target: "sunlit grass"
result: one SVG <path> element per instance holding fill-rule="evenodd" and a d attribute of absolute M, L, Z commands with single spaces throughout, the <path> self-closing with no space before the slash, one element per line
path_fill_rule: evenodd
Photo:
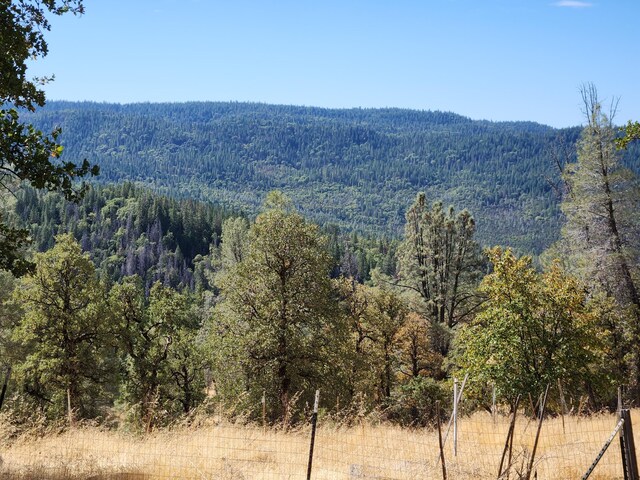
<path fill-rule="evenodd" d="M 4 479 L 182 479 L 305 479 L 309 452 L 310 426 L 290 430 L 268 429 L 255 425 L 237 425 L 225 422 L 193 428 L 184 427 L 162 430 L 146 436 L 128 434 L 91 427 L 77 428 L 38 437 L 26 436 L 4 443 L 1 449 L 0 477 Z M 322 421 L 317 432 L 312 479 L 442 479 L 436 429 L 410 429 L 388 424 L 363 423 L 352 427 Z M 563 479 L 581 478 L 615 426 L 616 416 L 607 414 L 587 417 L 564 417 L 545 419 L 534 464 L 540 479 Z M 477 413 L 461 420 L 458 426 L 457 456 L 453 456 L 452 431 L 445 446 L 445 463 L 449 479 L 496 478 L 509 424 L 509 417 Z M 512 458 L 511 478 L 516 478 L 528 463 L 536 431 L 536 421 L 520 415 L 516 428 Z M 616 438 L 590 478 L 600 480 L 622 478 L 619 443 Z M 634 421 L 640 421 L 635 411 Z"/>

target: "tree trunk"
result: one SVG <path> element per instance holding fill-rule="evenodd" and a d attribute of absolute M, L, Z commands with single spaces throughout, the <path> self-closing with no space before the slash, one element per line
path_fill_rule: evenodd
<path fill-rule="evenodd" d="M 0 409 L 1 411 L 3 405 L 11 374 L 12 369 L 10 368 L 12 367 L 7 367 L 3 383 L 2 389 L 0 393 Z"/>

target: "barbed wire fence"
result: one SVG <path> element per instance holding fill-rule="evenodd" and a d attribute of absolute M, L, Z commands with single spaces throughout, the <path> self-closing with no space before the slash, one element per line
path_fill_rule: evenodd
<path fill-rule="evenodd" d="M 113 479 L 222 479 L 443 479 L 577 479 L 581 478 L 637 480 L 637 466 L 624 466 L 621 451 L 635 450 L 632 437 L 615 442 L 618 432 L 630 432 L 621 426 L 640 422 L 640 411 L 627 412 L 626 422 L 619 413 L 545 415 L 542 400 L 525 399 L 518 408 L 496 405 L 494 400 L 489 409 L 478 409 L 478 404 L 464 395 L 464 381 L 454 383 L 451 415 L 441 424 L 442 450 L 435 425 L 422 428 L 409 428 L 382 421 L 338 422 L 328 416 L 318 416 L 317 403 L 309 422 L 288 429 L 247 422 L 233 422 L 222 417 L 212 417 L 196 426 L 181 425 L 157 430 L 148 434 L 125 433 L 95 426 L 82 426 L 65 429 L 35 438 L 27 434 L 3 444 L 0 450 L 0 479 Z M 602 449 L 608 440 L 610 448 Z"/>

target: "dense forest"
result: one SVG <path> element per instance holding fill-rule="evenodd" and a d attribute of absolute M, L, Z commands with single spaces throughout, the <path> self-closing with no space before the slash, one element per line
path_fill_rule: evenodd
<path fill-rule="evenodd" d="M 173 198 L 130 183 L 92 186 L 72 202 L 60 194 L 21 186 L 2 215 L 11 225 L 31 231 L 31 247 L 21 252 L 32 265 L 22 277 L 0 271 L 0 348 L 4 382 L 1 400 L 14 432 L 53 422 L 97 421 L 112 426 L 146 431 L 187 418 L 196 410 L 250 421 L 265 416 L 271 423 L 289 425 L 303 419 L 316 388 L 322 388 L 324 410 L 349 420 L 369 414 L 402 424 L 421 425 L 434 421 L 436 401 L 447 407 L 452 376 L 468 377 L 467 396 L 487 409 L 492 395 L 507 407 L 523 396 L 536 399 L 549 385 L 565 386 L 552 392 L 548 409 L 574 408 L 582 411 L 616 407 L 618 385 L 626 385 L 626 401 L 635 402 L 640 394 L 640 354 L 635 347 L 640 336 L 638 177 L 622 164 L 617 130 L 602 112 L 594 90 L 583 92 L 589 109 L 588 125 L 581 131 L 574 156 L 555 177 L 563 225 L 556 242 L 545 251 L 536 267 L 532 258 L 500 246 L 484 250 L 478 239 L 480 221 L 466 209 L 458 210 L 419 192 L 403 213 L 403 233 L 398 238 L 366 237 L 333 225 L 318 226 L 282 191 L 270 191 L 256 216 L 189 198 Z M 524 410 L 535 415 L 533 403 Z"/>
<path fill-rule="evenodd" d="M 53 247 L 56 235 L 71 232 L 80 243 L 82 250 L 89 253 L 101 276 L 110 281 L 118 281 L 127 276 L 138 275 L 143 279 L 147 290 L 157 281 L 176 289 L 198 290 L 209 286 L 202 269 L 211 268 L 209 256 L 220 247 L 223 221 L 229 218 L 240 217 L 248 219 L 244 213 L 205 202 L 188 199 L 177 199 L 156 193 L 127 181 L 119 184 L 90 186 L 82 198 L 75 202 L 69 202 L 59 193 L 39 191 L 26 186 L 17 192 L 8 212 L 15 226 L 29 230 L 32 251 L 45 251 Z M 359 235 L 355 232 L 342 231 L 338 226 L 330 224 L 323 227 L 332 261 L 331 276 L 336 277 L 344 274 L 362 282 L 369 280 L 371 271 L 378 268 L 389 275 L 395 275 L 397 239 Z"/>
<path fill-rule="evenodd" d="M 482 245 L 506 244 L 521 252 L 539 254 L 557 239 L 561 222 L 559 199 L 550 179 L 559 177 L 558 162 L 572 161 L 580 128 L 559 130 L 533 123 L 475 121 L 452 113 L 393 109 L 358 109 L 342 110 L 240 103 L 140 104 L 124 105 L 88 103 L 48 102 L 45 108 L 24 117 L 46 132 L 61 126 L 60 142 L 65 146 L 63 157 L 68 160 L 87 159 L 101 166 L 100 183 L 132 181 L 175 197 L 207 200 L 255 215 L 269 190 L 282 189 L 308 218 L 322 225 L 329 224 L 373 235 L 399 237 L 410 200 L 421 190 L 429 197 L 472 211 L 478 222 L 478 239 Z M 636 150 L 624 156 L 623 162 L 638 169 Z"/>

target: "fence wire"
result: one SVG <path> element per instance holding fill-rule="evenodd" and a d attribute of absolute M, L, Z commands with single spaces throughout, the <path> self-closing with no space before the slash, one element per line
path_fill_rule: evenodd
<path fill-rule="evenodd" d="M 306 479 L 311 426 L 307 425 L 287 430 L 251 425 L 220 422 L 209 425 L 164 429 L 145 435 L 130 434 L 91 427 L 70 429 L 38 438 L 27 437 L 4 443 L 0 449 L 0 478 L 9 479 L 190 479 Z M 437 432 L 434 428 L 407 429 L 396 425 L 363 423 L 349 426 L 337 424 L 321 417 L 318 422 L 311 479 L 442 479 Z M 616 425 L 617 417 L 614 413 L 588 416 L 569 416 L 544 419 L 534 464 L 538 479 L 578 479 L 585 473 Z M 457 423 L 457 450 L 454 456 L 452 429 L 444 446 L 445 464 L 449 479 L 496 479 L 511 419 L 507 412 L 493 415 L 487 412 L 476 412 L 460 416 Z M 509 478 L 519 478 L 529 461 L 537 427 L 536 419 L 519 414 L 515 427 Z M 623 479 L 619 444 L 616 440 L 600 462 L 590 479 Z M 631 414 L 636 425 L 640 425 L 640 411 Z"/>

